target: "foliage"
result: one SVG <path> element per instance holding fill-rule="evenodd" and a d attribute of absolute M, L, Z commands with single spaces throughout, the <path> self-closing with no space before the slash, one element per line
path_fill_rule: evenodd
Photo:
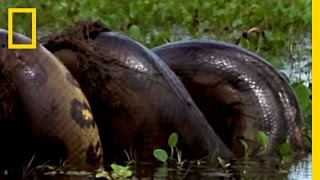
<path fill-rule="evenodd" d="M 127 178 L 131 176 L 132 176 L 132 171 L 129 170 L 129 166 L 125 166 L 125 167 L 120 165 L 114 164 L 112 164 L 111 167 L 112 168 L 114 172 L 112 176 L 115 177 L 120 177 Z"/>
<path fill-rule="evenodd" d="M 269 143 L 269 138 L 267 134 L 263 131 L 258 131 L 256 134 L 256 141 L 261 147 L 261 151 L 257 154 L 260 155 L 264 154 L 266 149 L 267 149 L 268 141 Z M 244 149 L 244 159 L 248 159 L 250 158 L 249 155 L 250 148 L 253 148 L 249 146 L 245 140 L 239 139 L 240 143 L 243 145 Z"/>
<path fill-rule="evenodd" d="M 302 81 L 298 82 L 294 82 L 292 85 L 293 88 L 297 96 L 300 106 L 302 112 L 304 117 L 305 123 L 304 122 L 305 128 L 305 132 L 307 136 L 311 139 L 312 125 L 312 109 L 311 94 L 311 90 L 307 87 L 306 87 Z"/>
<path fill-rule="evenodd" d="M 0 27 L 6 28 L 7 22 L 6 8 L 10 7 L 33 7 L 37 8 L 37 24 L 40 31 L 47 31 L 53 28 L 60 28 L 74 21 L 81 19 L 100 19 L 114 31 L 119 31 L 137 40 L 150 47 L 153 47 L 171 41 L 189 38 L 208 38 L 226 41 L 233 43 L 240 37 L 243 32 L 253 27 L 258 27 L 265 30 L 267 42 L 261 46 L 260 54 L 267 59 L 275 59 L 275 57 L 283 57 L 290 42 L 296 40 L 300 35 L 311 31 L 311 0 L 280 1 L 274 0 L 265 1 L 251 0 L 207 1 L 203 0 L 189 1 L 171 0 L 173 1 L 159 1 L 153 0 L 131 1 L 121 0 L 117 1 L 105 0 L 90 1 L 84 0 L 78 0 L 70 1 L 64 0 L 48 1 L 25 0 L 21 1 L 0 1 Z M 30 21 L 25 20 L 25 15 L 17 15 L 17 20 L 15 24 L 15 30 L 30 35 Z M 242 45 L 254 51 L 258 48 L 253 40 L 249 47 L 245 44 Z"/>
<path fill-rule="evenodd" d="M 164 163 L 167 162 L 168 156 L 167 152 L 165 150 L 161 149 L 155 149 L 153 152 L 154 157 L 158 160 Z"/>
<path fill-rule="evenodd" d="M 177 146 L 178 140 L 178 135 L 175 133 L 171 133 L 168 139 L 168 144 L 171 149 L 171 153 L 170 158 L 172 160 L 174 160 L 173 156 L 174 154 L 174 150 L 176 150 L 177 158 L 178 165 L 184 163 L 181 160 L 182 152 L 178 150 Z M 161 149 L 155 149 L 153 152 L 154 157 L 158 160 L 164 163 L 166 163 L 167 162 L 169 158 L 168 159 L 168 154 L 165 150 Z"/>
<path fill-rule="evenodd" d="M 115 164 L 111 164 L 111 167 L 113 171 L 111 173 L 111 179 L 120 180 L 125 180 L 132 176 L 133 174 L 131 170 L 129 170 L 129 166 L 123 166 Z M 94 176 L 97 178 L 103 178 L 110 179 L 110 176 L 108 172 L 104 171 L 100 172 L 99 172 Z"/>
<path fill-rule="evenodd" d="M 289 140 L 285 140 L 287 141 L 285 142 L 284 143 L 280 145 L 279 149 L 279 153 L 282 158 L 285 158 L 290 156 L 291 154 L 292 156 L 292 150 Z"/>
<path fill-rule="evenodd" d="M 259 131 L 256 136 L 256 139 L 258 143 L 262 146 L 263 146 L 263 149 L 266 149 L 268 144 L 269 139 L 268 135 L 264 132 L 263 131 Z"/>

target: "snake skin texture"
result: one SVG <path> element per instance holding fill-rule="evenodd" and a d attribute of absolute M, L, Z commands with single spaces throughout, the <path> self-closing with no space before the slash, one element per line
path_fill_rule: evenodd
<path fill-rule="evenodd" d="M 57 165 L 63 163 L 64 170 L 84 170 L 91 171 L 103 168 L 103 163 L 124 162 L 127 158 L 127 153 L 136 161 L 154 161 L 153 151 L 156 147 L 170 151 L 167 140 L 172 131 L 179 135 L 178 149 L 183 152 L 183 158 L 191 160 L 207 157 L 213 153 L 223 158 L 242 157 L 245 152 L 241 140 L 248 143 L 250 155 L 259 154 L 261 146 L 256 142 L 256 134 L 260 131 L 266 132 L 269 138 L 265 153 L 272 156 L 277 154 L 278 146 L 288 138 L 297 152 L 305 151 L 306 146 L 302 130 L 303 120 L 296 96 L 287 81 L 270 65 L 260 57 L 237 46 L 215 41 L 194 40 L 171 43 L 154 48 L 150 50 L 141 44 L 123 35 L 111 31 L 96 23 L 80 28 L 76 28 L 52 35 L 38 43 L 37 48 L 32 50 L 27 49 L 23 50 L 8 49 L 8 35 L 6 30 L 0 30 L 0 141 L 2 145 L 0 149 L 0 168 L 21 168 L 34 156 L 35 165 L 48 161 Z M 13 37 L 14 43 L 29 44 L 32 40 L 15 32 Z"/>
<path fill-rule="evenodd" d="M 6 104 L 14 104 L 16 100 L 21 106 L 20 111 L 22 114 L 18 120 L 9 112 L 13 116 L 7 116 L 1 119 L 0 123 L 6 124 L 6 127 L 10 127 L 10 121 L 15 121 L 17 126 L 28 125 L 32 131 L 17 132 L 21 137 L 29 135 L 32 140 L 24 147 L 26 152 L 27 147 L 31 145 L 36 159 L 45 161 L 54 157 L 57 162 L 60 160 L 65 161 L 65 168 L 71 170 L 94 170 L 99 168 L 102 164 L 103 153 L 97 127 L 92 115 L 90 107 L 87 100 L 76 81 L 62 63 L 48 51 L 39 44 L 35 50 L 15 50 L 7 48 L 8 35 L 6 30 L 0 30 L 0 42 L 1 46 L 0 53 L 1 74 L 6 74 L 7 78 L 10 74 L 10 80 L 0 79 L 6 84 L 10 84 L 11 89 L 15 91 L 17 98 L 13 100 L 9 97 L 2 97 L 7 101 L 1 101 L 4 109 Z M 31 40 L 24 36 L 15 33 L 12 40 L 16 44 L 30 44 Z M 2 146 L 1 149 L 12 148 L 9 146 Z M 16 143 L 21 142 L 18 139 Z M 29 160 L 33 157 L 30 155 Z"/>
<path fill-rule="evenodd" d="M 290 139 L 293 146 L 296 150 L 302 150 L 306 147 L 302 133 L 302 128 L 303 120 L 295 94 L 288 83 L 273 67 L 260 57 L 238 46 L 216 41 L 198 40 L 190 40 L 171 43 L 152 49 L 178 75 L 188 90 L 198 106 L 204 114 L 212 127 L 233 152 L 238 156 L 244 156 L 243 146 L 239 140 L 241 139 L 247 141 L 250 147 L 255 147 L 255 141 L 257 132 L 262 131 L 266 132 L 269 138 L 267 146 L 266 154 L 276 154 L 278 146 L 288 138 Z M 258 148 L 252 148 L 252 153 L 257 153 Z"/>
<path fill-rule="evenodd" d="M 114 157 L 124 161 L 126 158 L 124 151 L 130 152 L 131 149 L 135 150 L 134 157 L 139 161 L 146 161 L 155 160 L 152 153 L 155 148 L 168 148 L 167 140 L 171 132 L 175 132 L 182 138 L 179 142 L 179 147 L 184 153 L 184 157 L 189 158 L 205 157 L 208 153 L 216 151 L 221 157 L 232 157 L 231 151 L 229 151 L 207 122 L 202 113 L 195 104 L 185 88 L 178 78 L 155 54 L 140 44 L 122 35 L 112 32 L 101 32 L 97 37 L 93 38 L 91 43 L 98 47 L 97 51 L 103 51 L 107 58 L 91 57 L 80 55 L 85 53 L 73 49 L 72 42 L 64 43 L 70 46 L 48 43 L 43 45 L 63 62 L 80 84 L 93 109 L 99 129 L 103 147 L 109 154 L 105 153 L 105 158 L 106 162 L 114 161 Z M 111 121 L 106 121 L 106 119 L 111 119 Z"/>

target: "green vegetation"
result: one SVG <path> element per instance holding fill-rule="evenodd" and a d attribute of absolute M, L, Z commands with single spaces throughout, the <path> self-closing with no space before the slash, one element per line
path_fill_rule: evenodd
<path fill-rule="evenodd" d="M 100 19 L 109 27 L 113 30 L 122 32 L 150 47 L 156 46 L 171 41 L 189 38 L 208 38 L 221 40 L 233 43 L 240 37 L 242 33 L 253 27 L 258 27 L 265 31 L 267 42 L 260 47 L 260 52 L 262 56 L 268 59 L 280 59 L 286 55 L 288 46 L 303 35 L 311 32 L 311 0 L 280 1 L 274 0 L 265 1 L 251 0 L 207 1 L 202 0 L 188 1 L 173 0 L 169 1 L 144 0 L 140 1 L 131 1 L 121 0 L 117 1 L 105 0 L 90 1 L 86 0 L 80 0 L 70 1 L 62 0 L 50 1 L 22 0 L 20 1 L 0 1 L 0 8 L 1 12 L 0 27 L 6 27 L 7 23 L 7 18 L 6 9 L 9 7 L 33 7 L 37 8 L 37 25 L 40 31 L 52 30 L 52 28 L 61 28 L 76 20 L 89 19 Z M 17 15 L 17 19 L 15 25 L 15 30 L 19 32 L 23 32 L 30 35 L 30 26 L 31 22 L 24 19 L 23 15 Z M 254 43 L 247 47 L 254 51 L 258 50 Z M 243 46 L 248 46 L 244 42 Z"/>
<path fill-rule="evenodd" d="M 269 139 L 268 135 L 264 132 L 262 131 L 258 131 L 256 135 L 256 142 L 260 145 L 261 149 L 259 153 L 256 155 L 263 155 L 265 152 L 266 151 L 269 140 Z M 242 157 L 246 160 L 250 158 L 249 155 L 250 148 L 245 140 L 239 139 L 240 142 L 243 146 L 245 151 L 244 152 L 244 157 Z"/>
<path fill-rule="evenodd" d="M 305 123 L 305 131 L 306 137 L 307 135 L 310 140 L 312 137 L 312 103 L 310 98 L 311 94 L 311 90 L 305 86 L 303 81 L 300 81 L 292 83 L 292 86 L 295 91 L 299 101 L 302 112 L 304 117 Z"/>
<path fill-rule="evenodd" d="M 179 177 L 187 175 L 189 168 L 193 166 L 201 165 L 202 161 L 200 160 L 192 161 L 188 160 L 181 163 L 181 152 L 177 149 L 178 137 L 177 133 L 172 133 L 168 139 L 168 144 L 171 149 L 171 156 L 169 157 L 167 152 L 162 149 L 155 149 L 153 153 L 154 157 L 158 160 L 163 163 L 157 170 L 155 173 L 156 176 L 164 177 L 168 177 L 169 169 L 176 169 L 176 171 L 181 173 Z M 278 177 L 281 174 L 283 179 L 287 179 L 284 175 L 288 172 L 288 170 L 291 166 L 292 162 L 294 162 L 292 154 L 292 149 L 288 138 L 285 142 L 278 147 L 279 157 L 279 161 L 274 160 L 273 165 L 276 167 L 275 170 L 271 168 L 268 170 L 274 170 L 274 173 L 277 173 Z M 255 162 L 256 156 L 249 157 L 247 152 L 250 148 L 245 140 L 240 140 L 244 146 L 246 151 L 244 156 L 246 157 L 238 159 L 238 162 L 243 163 L 240 167 L 240 169 L 244 169 L 240 173 L 242 179 L 261 179 L 257 177 L 263 177 L 271 174 L 266 173 L 261 173 L 254 171 L 250 171 L 250 168 L 262 170 L 258 162 L 259 161 Z M 215 155 L 210 158 L 214 163 L 214 165 L 211 165 L 210 168 L 216 168 L 216 170 L 221 171 L 221 176 L 231 174 L 228 170 L 229 167 L 237 168 L 237 163 L 231 163 L 227 160 L 221 158 Z M 256 135 L 256 142 L 261 146 L 261 150 L 258 154 L 262 155 L 266 151 L 269 140 L 269 136 L 263 131 L 258 131 Z M 177 154 L 179 160 L 173 158 L 173 149 L 176 149 Z M 182 171 L 186 169 L 185 165 L 189 166 L 186 172 Z M 204 163 L 210 163 L 209 161 Z"/>
<path fill-rule="evenodd" d="M 258 143 L 262 146 L 262 154 L 267 148 L 267 147 L 269 139 L 268 135 L 264 132 L 263 131 L 259 131 L 256 136 L 256 139 Z"/>
<path fill-rule="evenodd" d="M 116 177 L 120 177 L 127 178 L 131 176 L 132 176 L 132 171 L 129 170 L 129 166 L 121 166 L 116 164 L 112 164 L 111 167 L 113 169 L 114 173 L 113 177 L 115 178 Z"/>
<path fill-rule="evenodd" d="M 178 135 L 175 133 L 171 133 L 168 139 L 168 144 L 171 150 L 171 154 L 169 159 L 168 153 L 165 150 L 161 149 L 155 149 L 153 153 L 154 157 L 158 160 L 164 163 L 165 163 L 169 160 L 173 160 L 177 161 L 177 164 L 183 164 L 182 159 L 181 161 L 182 153 L 177 147 L 178 139 Z M 175 150 L 177 158 L 176 160 L 174 157 L 174 150 Z"/>
<path fill-rule="evenodd" d="M 177 147 L 178 139 L 178 135 L 175 133 L 171 133 L 171 134 L 168 139 L 168 144 L 171 149 L 171 153 L 170 158 L 165 150 L 161 149 L 155 149 L 153 152 L 154 157 L 161 162 L 166 163 L 170 160 L 173 161 L 171 160 L 177 161 L 177 164 L 183 164 L 182 160 L 181 162 L 182 153 Z M 258 131 L 256 135 L 256 142 L 261 146 L 261 150 L 259 153 L 260 155 L 264 154 L 267 147 L 269 141 L 269 137 L 266 133 L 262 131 Z M 290 143 L 288 139 L 285 142 L 279 146 L 279 155 L 281 159 L 288 158 L 291 154 L 292 156 L 292 151 Z M 244 147 L 245 149 L 245 153 L 244 160 L 249 159 L 248 152 L 249 148 L 250 148 L 246 142 L 246 141 L 240 139 L 240 141 Z M 226 163 L 221 161 L 224 161 L 219 157 L 214 156 L 214 158 L 218 158 L 217 159 L 220 164 L 224 164 Z M 177 159 L 174 158 L 174 148 L 176 151 Z"/>
<path fill-rule="evenodd" d="M 161 149 L 155 149 L 153 152 L 154 157 L 161 162 L 166 163 L 168 159 L 168 154 L 165 150 Z"/>

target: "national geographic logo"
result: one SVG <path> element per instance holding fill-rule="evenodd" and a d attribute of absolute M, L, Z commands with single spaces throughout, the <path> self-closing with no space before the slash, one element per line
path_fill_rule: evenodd
<path fill-rule="evenodd" d="M 8 8 L 8 49 L 36 49 L 36 8 Z M 14 13 L 31 13 L 32 19 L 32 31 L 31 44 L 13 44 L 13 19 Z"/>

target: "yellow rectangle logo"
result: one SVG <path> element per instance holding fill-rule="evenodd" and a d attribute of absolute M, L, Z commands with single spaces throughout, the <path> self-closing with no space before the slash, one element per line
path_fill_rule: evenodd
<path fill-rule="evenodd" d="M 36 49 L 36 8 L 8 8 L 8 49 Z M 13 14 L 16 13 L 31 13 L 32 17 L 32 31 L 31 44 L 13 44 Z"/>

